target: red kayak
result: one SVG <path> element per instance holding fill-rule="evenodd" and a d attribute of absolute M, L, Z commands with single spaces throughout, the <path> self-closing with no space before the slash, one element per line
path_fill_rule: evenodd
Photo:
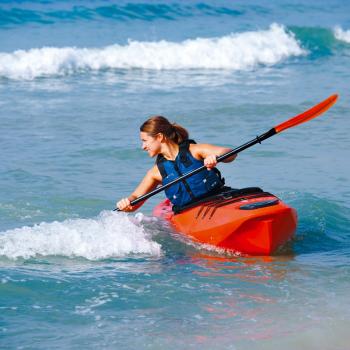
<path fill-rule="evenodd" d="M 219 194 L 201 200 L 185 207 L 178 213 L 173 212 L 171 203 L 167 198 L 153 209 L 153 215 L 169 221 L 176 231 L 201 244 L 208 244 L 226 250 L 252 255 L 270 255 L 292 238 L 295 233 L 297 224 L 297 215 L 296 210 L 288 206 L 275 196 L 258 188 L 248 188 L 240 190 L 229 189 Z"/>

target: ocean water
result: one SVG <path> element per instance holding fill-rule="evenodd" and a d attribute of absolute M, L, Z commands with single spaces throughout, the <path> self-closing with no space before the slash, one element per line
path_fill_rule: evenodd
<path fill-rule="evenodd" d="M 346 0 L 323 1 L 208 1 L 88 1 L 19 0 L 0 3 L 0 349 L 307 349 L 350 350 L 350 196 L 349 168 L 350 4 Z M 115 202 L 131 192 L 154 162 L 140 149 L 138 127 L 149 115 L 162 114 L 185 126 L 196 141 L 236 147 L 321 101 L 333 93 L 339 93 L 339 102 L 323 116 L 287 131 L 241 153 L 234 163 L 219 166 L 228 184 L 236 188 L 258 186 L 278 196 L 298 210 L 299 222 L 296 238 L 277 255 L 270 257 L 228 256 L 182 240 L 163 223 L 152 217 L 152 209 L 163 197 L 162 193 L 151 199 L 135 214 L 113 213 Z"/>

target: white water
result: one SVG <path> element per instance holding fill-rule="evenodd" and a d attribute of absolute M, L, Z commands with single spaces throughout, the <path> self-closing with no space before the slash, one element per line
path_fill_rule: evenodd
<path fill-rule="evenodd" d="M 12 259 L 24 258 L 26 259 L 37 256 L 48 256 L 52 255 L 70 257 L 82 257 L 90 260 L 94 260 L 117 257 L 121 257 L 132 254 L 144 254 L 158 257 L 161 253 L 161 246 L 150 238 L 141 225 L 125 214 L 119 213 L 113 213 L 105 211 L 100 214 L 96 219 L 82 219 L 66 220 L 62 222 L 41 223 L 32 227 L 24 227 L 3 232 L 0 233 L 0 255 Z"/>
<path fill-rule="evenodd" d="M 334 35 L 337 40 L 343 41 L 349 43 L 350 43 L 350 30 L 344 30 L 340 27 L 338 26 L 334 28 Z"/>
<path fill-rule="evenodd" d="M 64 75 L 87 71 L 95 71 L 107 69 L 149 69 L 158 70 L 167 69 L 171 70 L 182 69 L 214 69 L 247 70 L 252 69 L 260 65 L 269 66 L 276 64 L 291 57 L 306 54 L 297 41 L 292 33 L 287 32 L 283 26 L 273 23 L 268 30 L 254 31 L 239 33 L 233 33 L 229 35 L 217 38 L 203 38 L 191 39 L 177 43 L 164 40 L 156 42 L 148 42 L 130 41 L 124 46 L 117 44 L 100 48 L 84 48 L 68 47 L 62 48 L 52 47 L 34 48 L 27 51 L 19 50 L 12 53 L 0 53 L 0 77 L 12 79 L 32 79 L 43 76 Z"/>

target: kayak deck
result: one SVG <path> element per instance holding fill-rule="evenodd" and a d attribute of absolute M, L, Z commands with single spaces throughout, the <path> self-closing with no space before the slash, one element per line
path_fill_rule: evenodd
<path fill-rule="evenodd" d="M 297 222 L 297 215 L 295 210 L 287 205 L 275 196 L 258 188 L 249 188 L 240 190 L 229 190 L 218 195 L 207 198 L 191 205 L 176 214 L 172 210 L 172 203 L 167 199 L 162 202 L 154 208 L 153 214 L 170 222 L 177 232 L 184 235 L 201 244 L 209 244 L 219 248 L 251 255 L 270 255 L 292 238 L 296 230 Z"/>

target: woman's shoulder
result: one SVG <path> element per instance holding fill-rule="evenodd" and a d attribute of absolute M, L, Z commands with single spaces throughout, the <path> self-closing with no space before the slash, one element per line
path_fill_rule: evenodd
<path fill-rule="evenodd" d="M 191 152 L 196 151 L 197 151 L 202 148 L 202 144 L 194 143 L 190 143 L 189 145 L 189 149 Z"/>
<path fill-rule="evenodd" d="M 203 157 L 203 152 L 207 147 L 209 145 L 200 143 L 199 144 L 195 143 L 196 144 L 192 143 L 189 146 L 189 150 L 194 157 L 198 159 L 202 159 Z"/>
<path fill-rule="evenodd" d="M 158 167 L 156 163 L 151 169 L 149 169 L 146 176 L 154 179 L 155 180 L 160 181 L 161 179 L 161 175 Z"/>

